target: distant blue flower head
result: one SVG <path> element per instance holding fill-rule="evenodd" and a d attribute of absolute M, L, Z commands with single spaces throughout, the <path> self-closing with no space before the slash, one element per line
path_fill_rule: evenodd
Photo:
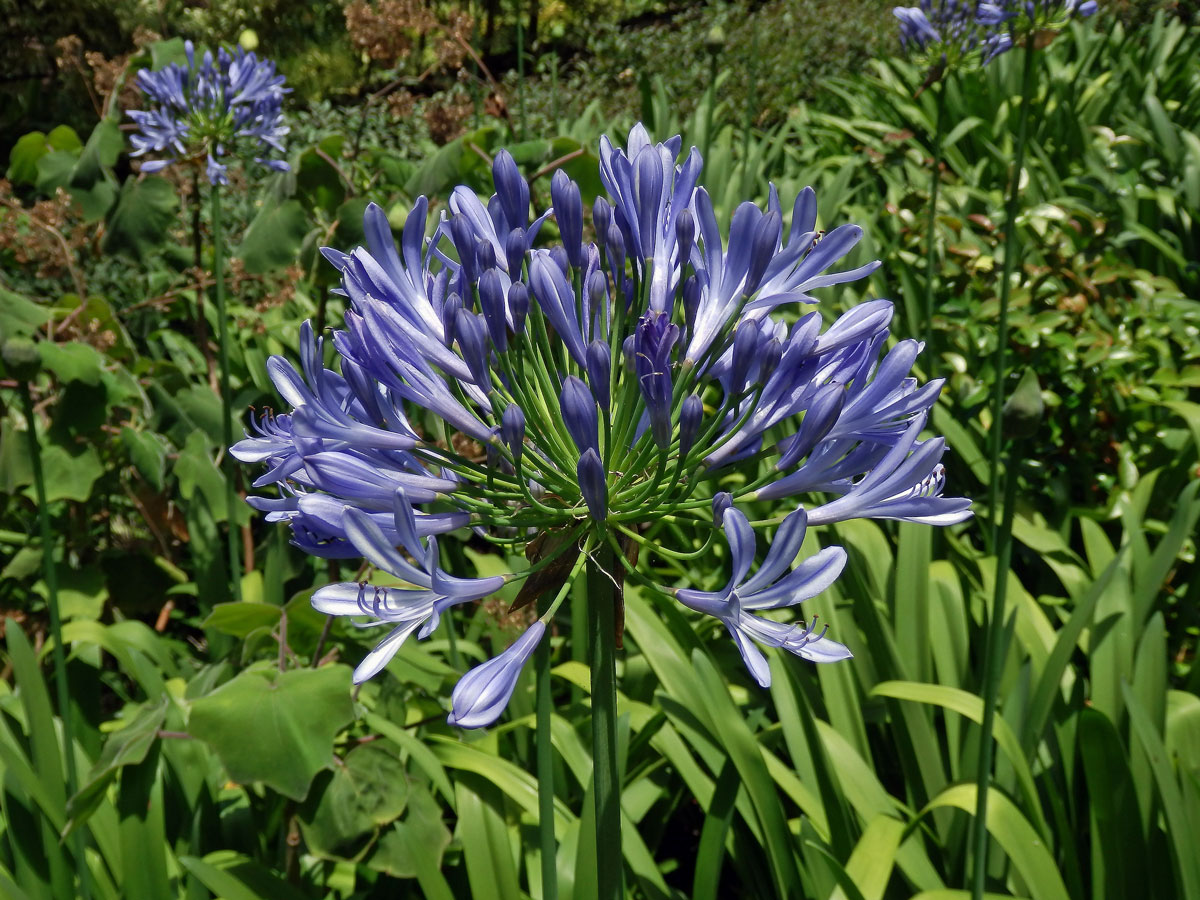
<path fill-rule="evenodd" d="M 990 28 L 993 34 L 1005 33 L 1009 39 L 1009 46 L 1032 32 L 1061 29 L 1071 18 L 1085 18 L 1095 14 L 1098 8 L 1097 0 L 1014 0 L 985 0 L 979 4 L 978 18 L 980 22 Z"/>
<path fill-rule="evenodd" d="M 429 635 L 443 613 L 551 565 L 576 573 L 600 545 L 612 547 L 629 578 L 721 623 L 731 633 L 753 678 L 765 685 L 769 674 L 760 647 L 775 647 L 817 663 L 845 659 L 850 651 L 793 608 L 831 585 L 845 564 L 845 552 L 830 545 L 799 558 L 807 529 L 859 517 L 948 525 L 970 518 L 969 500 L 945 497 L 944 440 L 921 436 L 942 383 L 919 384 L 910 372 L 922 345 L 905 339 L 888 348 L 893 307 L 886 299 L 862 302 L 830 320 L 813 308 L 822 289 L 862 280 L 880 264 L 847 264 L 863 233 L 855 224 L 818 230 L 816 196 L 809 187 L 798 193 L 787 214 L 773 186 L 764 208 L 748 202 L 733 208 L 727 227 L 699 180 L 702 162 L 695 148 L 682 158 L 680 138 L 654 144 L 639 124 L 622 150 L 602 138 L 599 173 L 608 197 L 584 204 L 579 186 L 560 172 L 551 183 L 552 210 L 530 211 L 530 188 L 507 151 L 494 157 L 492 197 L 458 186 L 436 222 L 424 197 L 413 205 L 397 244 L 383 209 L 370 204 L 364 216 L 365 247 L 322 252 L 340 273 L 346 323 L 332 334 L 333 354 L 306 323 L 301 329 L 298 366 L 273 356 L 267 370 L 290 412 L 264 415 L 231 452 L 243 462 L 267 465 L 254 487 L 276 486 L 276 495 L 249 499 L 273 521 L 288 522 L 296 544 L 316 556 L 362 558 L 410 587 L 377 587 L 352 581 L 319 589 L 312 599 L 317 610 L 389 626 L 386 636 L 357 668 L 358 682 L 377 673 L 408 637 Z M 529 656 L 570 587 L 571 575 L 535 625 L 503 654 L 467 673 L 454 693 L 450 722 L 472 728 L 499 717 Z M 725 587 L 662 585 L 634 567 L 629 547 L 643 542 L 642 560 L 682 539 L 685 551 L 713 539 L 715 526 L 724 533 L 732 574 Z M 531 567 L 502 577 L 460 578 L 443 571 L 437 537 L 466 527 L 510 549 L 525 544 Z M 740 504 L 782 502 L 788 509 L 763 536 L 769 549 L 759 564 L 754 530 Z M 553 214 L 567 246 L 540 241 L 541 225 Z M 668 516 L 672 531 L 656 531 Z"/>
<path fill-rule="evenodd" d="M 237 46 L 233 54 L 221 47 L 215 59 L 207 50 L 198 65 L 191 41 L 185 43 L 187 66 L 173 63 L 160 70 L 141 69 L 136 82 L 149 102 L 147 108 L 128 113 L 140 130 L 130 138 L 135 148 L 133 156 L 166 154 L 166 158 L 143 162 L 142 171 L 157 172 L 181 157 L 205 163 L 210 184 L 228 183 L 226 159 L 248 156 L 276 171 L 288 171 L 288 163 L 271 155 L 284 153 L 283 139 L 289 130 L 282 117 L 282 100 L 289 89 L 283 87 L 284 77 L 275 73 L 275 64 Z"/>

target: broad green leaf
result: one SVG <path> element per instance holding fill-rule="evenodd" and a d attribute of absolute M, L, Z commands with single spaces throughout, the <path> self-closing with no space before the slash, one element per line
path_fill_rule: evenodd
<path fill-rule="evenodd" d="M 236 253 L 243 262 L 246 271 L 252 274 L 266 273 L 295 263 L 300 248 L 309 230 L 309 220 L 302 204 L 296 200 L 289 200 L 279 205 L 264 205 L 250 224 Z"/>
<path fill-rule="evenodd" d="M 225 850 L 211 853 L 202 859 L 188 856 L 179 857 L 179 863 L 198 878 L 200 882 L 222 900 L 309 900 L 308 896 L 259 864 L 233 851 Z"/>
<path fill-rule="evenodd" d="M 0 286 L 0 338 L 17 337 L 26 337 L 50 320 L 52 313 L 49 308 L 30 299 Z"/>
<path fill-rule="evenodd" d="M 863 900 L 882 900 L 894 866 L 896 854 L 905 830 L 905 824 L 896 818 L 881 815 L 871 820 L 845 866 L 846 873 L 857 887 Z M 831 900 L 846 900 L 845 892 L 840 888 L 832 895 Z"/>
<path fill-rule="evenodd" d="M 49 152 L 47 135 L 40 131 L 33 131 L 22 136 L 16 141 L 10 153 L 6 177 L 16 185 L 26 184 L 33 185 L 37 178 L 37 163 L 42 156 Z"/>
<path fill-rule="evenodd" d="M 105 176 L 105 171 L 114 166 L 124 147 L 124 141 L 117 119 L 111 117 L 102 120 L 96 125 L 81 153 L 70 179 L 70 188 L 89 189 Z"/>
<path fill-rule="evenodd" d="M 1080 712 L 1077 742 L 1088 786 L 1089 814 L 1091 821 L 1093 878 L 1104 887 L 1104 896 L 1116 898 L 1137 896 L 1141 887 L 1149 883 L 1149 873 L 1144 869 L 1148 856 L 1142 829 L 1142 817 L 1139 812 L 1138 795 L 1131 777 L 1127 750 L 1109 719 L 1099 710 L 1085 708 Z"/>
<path fill-rule="evenodd" d="M 63 500 L 87 501 L 91 497 L 92 487 L 105 472 L 97 448 L 93 446 L 78 448 L 78 452 L 73 454 L 63 447 L 55 444 L 42 448 L 42 460 L 46 489 L 46 498 L 48 502 Z M 24 493 L 32 498 L 34 494 L 33 487 L 28 487 Z"/>
<path fill-rule="evenodd" d="M 992 787 L 988 794 L 987 829 L 1004 851 L 1023 880 L 1033 900 L 1070 900 L 1057 865 L 1042 839 L 1007 796 Z M 925 811 L 943 807 L 956 807 L 974 815 L 977 807 L 977 789 L 975 784 L 960 784 L 949 788 L 931 801 Z"/>
<path fill-rule="evenodd" d="M 311 851 L 323 856 L 352 856 L 351 848 L 359 839 L 396 820 L 404 811 L 408 798 L 408 776 L 395 747 L 386 742 L 377 741 L 356 747 L 334 766 L 333 774 L 318 797 L 310 796 L 299 814 L 306 842 Z"/>
<path fill-rule="evenodd" d="M 138 430 L 126 425 L 121 428 L 121 440 L 130 456 L 131 461 L 138 472 L 155 491 L 163 490 L 166 456 L 166 449 L 161 441 L 152 433 Z"/>
<path fill-rule="evenodd" d="M 110 735 L 99 758 L 84 779 L 78 791 L 68 802 L 66 809 L 69 819 L 66 828 L 68 832 L 87 819 L 103 799 L 104 792 L 122 766 L 141 764 L 155 740 L 167 714 L 168 700 L 163 696 L 156 703 L 143 707 L 130 722 Z"/>
<path fill-rule="evenodd" d="M 1133 734 L 1144 751 L 1157 788 L 1175 863 L 1180 879 L 1181 896 L 1200 896 L 1200 857 L 1196 853 L 1188 816 L 1181 791 L 1161 737 L 1150 717 L 1128 685 L 1122 685 L 1123 692 Z"/>
<path fill-rule="evenodd" d="M 215 605 L 212 611 L 202 624 L 204 628 L 208 628 L 237 637 L 243 637 L 260 628 L 274 628 L 279 624 L 281 612 L 280 607 L 260 602 L 228 602 Z"/>
<path fill-rule="evenodd" d="M 99 384 L 105 361 L 104 357 L 91 345 L 83 342 L 55 343 L 46 341 L 38 344 L 43 366 L 52 372 L 63 382 L 79 381 L 89 385 Z"/>
<path fill-rule="evenodd" d="M 123 252 L 139 260 L 168 239 L 171 225 L 175 222 L 178 202 L 174 186 L 163 177 L 152 176 L 141 178 L 129 178 L 122 187 L 115 207 L 107 218 L 107 228 L 101 247 L 106 252 Z"/>
<path fill-rule="evenodd" d="M 962 689 L 940 685 L 893 681 L 881 683 L 871 690 L 874 694 L 939 706 L 957 713 L 977 724 L 981 724 L 983 720 L 983 699 Z M 1032 775 L 1016 736 L 1008 722 L 998 715 L 994 720 L 993 727 L 995 741 L 1015 771 L 1021 787 L 1022 798 L 1035 819 L 1035 823 L 1043 835 L 1050 836 L 1049 828 L 1041 816 L 1041 804 Z"/>
<path fill-rule="evenodd" d="M 333 762 L 333 739 L 355 717 L 350 697 L 350 671 L 343 665 L 330 665 L 315 669 L 293 669 L 281 673 L 272 668 L 247 670 L 209 694 L 193 702 L 187 725 L 190 734 L 209 743 L 217 752 L 233 780 L 242 783 L 260 781 L 294 800 L 304 800 L 314 776 Z"/>
<path fill-rule="evenodd" d="M 397 878 L 419 877 L 425 867 L 440 868 L 444 852 L 451 839 L 451 834 L 443 822 L 441 806 L 428 790 L 418 786 L 410 790 L 408 808 L 402 820 L 396 822 L 382 832 L 378 841 L 363 863 L 369 867 Z"/>

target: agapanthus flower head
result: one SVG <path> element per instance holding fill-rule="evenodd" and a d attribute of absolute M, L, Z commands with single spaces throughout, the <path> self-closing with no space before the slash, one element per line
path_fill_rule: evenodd
<path fill-rule="evenodd" d="M 848 658 L 850 652 L 795 607 L 831 585 L 845 564 L 845 552 L 830 545 L 797 562 L 807 529 L 860 516 L 944 525 L 970 517 L 969 501 L 944 497 L 943 440 L 921 436 L 942 382 L 921 385 L 909 373 L 922 345 L 904 340 L 887 349 L 892 303 L 873 299 L 828 319 L 814 308 L 822 288 L 863 280 L 879 263 L 846 264 L 863 231 L 851 223 L 818 231 L 815 193 L 806 187 L 786 211 L 772 186 L 765 207 L 741 203 L 725 230 L 700 179 L 702 162 L 695 148 L 681 158 L 680 138 L 654 144 L 639 124 L 622 149 L 602 138 L 600 176 L 608 195 L 592 204 L 589 232 L 578 186 L 559 173 L 550 187 L 556 207 L 530 219 L 529 187 L 506 151 L 494 159 L 495 192 L 489 199 L 457 187 L 442 218 L 430 224 L 424 198 L 415 203 L 396 246 L 384 210 L 371 204 L 365 214 L 366 247 L 322 251 L 340 273 L 346 326 L 332 334 L 334 364 L 327 364 L 323 338 L 302 327 L 298 368 L 275 356 L 268 372 L 291 412 L 264 416 L 232 452 L 240 460 L 269 466 L 254 486 L 276 485 L 278 496 L 250 498 L 272 520 L 288 522 L 298 547 L 327 557 L 362 557 L 412 588 L 378 587 L 352 582 L 322 587 L 312 598 L 318 610 L 390 626 L 386 636 L 359 667 L 356 681 L 376 674 L 410 635 L 427 636 L 444 612 L 553 566 L 553 594 L 537 624 L 500 656 L 470 672 L 454 693 L 451 721 L 467 727 L 489 724 L 500 714 L 524 665 L 578 574 L 602 547 L 632 577 L 664 599 L 714 617 L 730 631 L 753 677 L 765 685 L 769 673 L 759 646 L 776 647 L 817 663 Z M 668 538 L 653 531 L 667 517 L 675 534 L 702 544 L 723 531 L 733 573 L 724 589 L 659 583 L 633 566 L 630 546 L 670 551 Z M 441 569 L 437 536 L 465 527 L 510 549 L 525 544 L 531 568 L 500 578 L 455 577 Z M 739 504 L 766 499 L 784 504 L 786 513 L 765 528 L 770 548 L 757 569 L 755 531 Z M 552 213 L 568 246 L 539 243 L 541 224 Z"/>
<path fill-rule="evenodd" d="M 985 0 L 979 3 L 978 19 L 995 33 L 1006 33 L 1009 39 L 1009 46 L 1034 32 L 1053 31 L 1063 28 L 1071 19 L 1091 17 L 1098 10 L 1097 0 Z"/>
<path fill-rule="evenodd" d="M 894 8 L 893 12 L 899 23 L 899 35 L 903 51 L 917 60 L 941 70 L 975 63 L 984 64 L 1011 47 L 1012 43 L 1006 16 L 993 14 L 994 7 L 984 0 L 919 0 L 919 6 Z"/>
<path fill-rule="evenodd" d="M 222 46 L 215 56 L 206 50 L 198 62 L 192 42 L 185 43 L 187 65 L 172 63 L 159 70 L 141 69 L 136 82 L 146 98 L 148 107 L 128 113 L 140 130 L 131 136 L 135 157 L 153 153 L 162 157 L 143 162 L 142 171 L 157 172 L 179 159 L 188 159 L 203 166 L 211 184 L 227 184 L 227 160 L 248 156 L 276 171 L 288 171 L 288 163 L 273 156 L 284 153 L 283 140 L 289 130 L 282 117 L 282 100 L 289 89 L 283 87 L 284 77 L 276 73 L 274 63 L 236 46 L 232 53 Z"/>

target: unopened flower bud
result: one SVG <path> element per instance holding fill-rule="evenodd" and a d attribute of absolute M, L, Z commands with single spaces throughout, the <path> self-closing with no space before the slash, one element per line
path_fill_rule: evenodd
<path fill-rule="evenodd" d="M 596 450 L 589 447 L 581 456 L 577 468 L 577 478 L 581 494 L 593 518 L 602 523 L 607 515 L 607 485 L 603 465 Z"/>
<path fill-rule="evenodd" d="M 520 334 L 524 332 L 526 320 L 530 306 L 529 292 L 524 282 L 516 281 L 510 287 L 508 293 L 508 304 L 512 316 L 514 332 Z"/>
<path fill-rule="evenodd" d="M 449 724 L 465 728 L 478 728 L 492 724 L 500 717 L 510 700 L 523 667 L 536 649 L 545 632 L 545 624 L 538 619 L 506 650 L 472 669 L 461 678 L 452 692 L 452 710 L 447 719 Z"/>

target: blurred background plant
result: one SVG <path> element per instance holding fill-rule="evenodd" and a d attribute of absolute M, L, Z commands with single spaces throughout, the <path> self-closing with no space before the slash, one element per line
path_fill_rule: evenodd
<path fill-rule="evenodd" d="M 15 370 L 0 371 L 0 610 L 7 622 L 0 688 L 0 895 L 68 897 L 83 866 L 94 897 L 542 897 L 536 845 L 532 679 L 519 686 L 504 724 L 468 738 L 446 725 L 443 700 L 464 669 L 508 645 L 525 625 L 503 593 L 469 610 L 456 637 L 405 648 L 387 670 L 351 698 L 348 671 L 372 639 L 311 611 L 313 588 L 355 575 L 352 563 L 308 561 L 225 497 L 212 304 L 196 305 L 212 263 L 210 213 L 179 173 L 139 174 L 126 139 L 136 71 L 182 59 L 183 43 L 256 42 L 295 87 L 287 172 L 250 182 L 235 171 L 226 190 L 233 409 L 276 405 L 264 361 L 297 345 L 300 321 L 337 326 L 343 307 L 317 248 L 361 243 L 362 209 L 375 200 L 397 228 L 420 193 L 439 211 L 455 183 L 489 191 L 491 154 L 508 146 L 544 208 L 552 171 L 561 166 L 594 198 L 597 138 L 642 120 L 658 139 L 677 133 L 706 154 L 704 179 L 723 222 L 742 198 L 816 187 L 820 227 L 851 220 L 867 230 L 857 260 L 887 259 L 863 290 L 828 289 L 819 308 L 829 317 L 870 296 L 897 300 L 899 335 L 921 334 L 925 248 L 933 241 L 937 273 L 928 365 L 949 379 L 932 426 L 949 437 L 952 493 L 984 498 L 1003 204 L 1021 73 L 1018 53 L 948 83 L 933 233 L 927 214 L 937 108 L 919 70 L 900 58 L 886 4 L 587 2 L 118 3 L 8 4 L 0 68 L 0 339 L 34 339 L 40 372 L 31 383 L 55 539 L 41 545 Z M 1200 896 L 1194 836 L 1200 825 L 1200 586 L 1194 541 L 1200 509 L 1200 233 L 1200 34 L 1195 5 L 1116 4 L 1067 29 L 1039 55 L 1010 318 L 1011 392 L 1026 367 L 1036 373 L 1045 417 L 1025 440 L 1009 573 L 970 527 L 934 541 L 921 529 L 848 522 L 837 531 L 851 558 L 842 587 L 808 603 L 853 649 L 855 662 L 819 672 L 780 657 L 769 695 L 739 675 L 727 639 L 629 590 L 619 708 L 628 889 L 637 897 L 806 896 L 957 899 L 970 869 L 969 835 L 981 717 L 983 626 L 997 577 L 1006 577 L 1016 626 L 1002 659 L 996 785 L 989 809 L 989 893 L 1038 899 Z M 594 893 L 589 813 L 588 682 L 583 651 L 554 636 L 560 897 Z M 43 552 L 55 562 L 75 723 L 74 747 L 64 747 L 50 661 Z M 443 543 L 456 572 L 490 575 L 510 567 L 466 535 Z M 655 575 L 715 587 L 723 571 L 719 551 Z M 219 532 L 228 522 L 242 534 L 239 571 L 230 574 Z M 73 753 L 83 786 L 67 797 L 64 753 Z M 278 740 L 246 740 L 268 727 Z"/>

